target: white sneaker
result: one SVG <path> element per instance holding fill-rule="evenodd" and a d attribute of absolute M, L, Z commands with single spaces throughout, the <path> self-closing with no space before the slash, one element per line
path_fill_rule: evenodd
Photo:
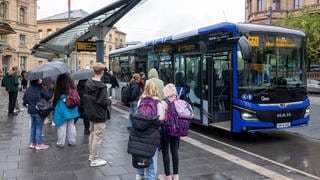
<path fill-rule="evenodd" d="M 144 180 L 144 176 L 142 176 L 138 174 L 136 174 L 136 178 L 134 179 L 139 180 Z"/>
<path fill-rule="evenodd" d="M 92 167 L 94 167 L 106 165 L 107 161 L 102 159 L 93 159 L 95 160 L 91 160 L 90 165 Z"/>

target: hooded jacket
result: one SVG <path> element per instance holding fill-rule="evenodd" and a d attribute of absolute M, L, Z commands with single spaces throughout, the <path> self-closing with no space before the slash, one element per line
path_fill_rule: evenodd
<path fill-rule="evenodd" d="M 106 122 L 107 118 L 107 108 L 110 100 L 108 98 L 107 86 L 101 81 L 97 81 L 92 79 L 88 79 L 85 85 L 83 96 L 84 107 L 84 114 L 85 118 L 86 118 L 93 122 L 100 123 Z"/>
<path fill-rule="evenodd" d="M 50 96 L 46 89 L 41 86 L 43 85 L 35 84 L 31 84 L 29 88 L 28 88 L 24 94 L 23 99 L 23 105 L 28 105 L 28 113 L 31 114 L 36 114 L 37 112 L 35 108 L 36 104 L 40 101 L 41 98 L 48 100 L 50 99 Z"/>
<path fill-rule="evenodd" d="M 5 87 L 8 92 L 17 92 L 18 90 L 19 80 L 18 76 L 16 72 L 12 70 L 9 70 L 4 79 L 5 79 Z"/>
<path fill-rule="evenodd" d="M 148 80 L 146 82 L 147 85 L 149 82 L 154 82 L 156 86 L 159 96 L 160 100 L 164 99 L 163 89 L 164 87 L 164 83 L 163 81 L 159 79 L 159 76 L 157 70 L 155 68 L 151 68 L 148 73 Z"/>

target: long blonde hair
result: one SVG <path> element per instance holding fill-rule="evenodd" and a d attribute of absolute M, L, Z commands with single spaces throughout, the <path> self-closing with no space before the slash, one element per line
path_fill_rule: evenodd
<path fill-rule="evenodd" d="M 144 90 L 142 94 L 142 96 L 149 96 L 158 97 L 159 99 L 159 95 L 158 92 L 156 88 L 156 84 L 155 83 L 151 81 L 152 82 L 149 82 L 145 85 Z"/>

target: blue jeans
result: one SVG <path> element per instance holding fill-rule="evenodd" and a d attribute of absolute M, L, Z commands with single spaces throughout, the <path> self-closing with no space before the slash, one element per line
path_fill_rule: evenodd
<path fill-rule="evenodd" d="M 135 113 L 137 109 L 137 105 L 138 101 L 132 101 L 134 102 L 130 102 L 129 114 L 127 127 L 131 127 L 132 126 L 132 122 L 130 118 L 130 114 L 133 113 Z"/>
<path fill-rule="evenodd" d="M 44 122 L 42 117 L 41 117 L 37 114 L 30 114 L 31 118 L 31 124 L 30 139 L 30 143 L 37 144 L 42 144 L 42 132 L 43 124 Z"/>
<path fill-rule="evenodd" d="M 156 179 L 157 167 L 157 163 L 158 151 L 157 149 L 153 157 L 152 158 L 153 162 L 152 163 L 148 168 L 140 169 L 136 169 L 136 174 L 143 176 L 144 176 L 144 180 L 154 180 Z"/>

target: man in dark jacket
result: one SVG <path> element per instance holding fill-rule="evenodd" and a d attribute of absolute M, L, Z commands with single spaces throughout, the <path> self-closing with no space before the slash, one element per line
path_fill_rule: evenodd
<path fill-rule="evenodd" d="M 18 90 L 19 80 L 17 73 L 18 73 L 18 67 L 15 66 L 11 68 L 10 69 L 4 78 L 5 83 L 5 87 L 9 95 L 8 115 L 9 116 L 14 116 L 18 115 L 18 114 L 14 112 L 15 106 L 16 108 L 16 103 L 18 94 Z"/>
<path fill-rule="evenodd" d="M 99 147 L 101 143 L 104 132 L 106 126 L 107 114 L 107 107 L 112 102 L 108 98 L 107 86 L 100 80 L 103 74 L 105 66 L 101 63 L 97 63 L 93 66 L 94 74 L 95 74 L 93 78 L 87 80 L 85 87 L 83 96 L 84 100 L 84 116 L 90 120 L 90 125 L 89 148 L 89 158 L 91 167 L 102 166 L 108 162 L 105 160 L 98 158 Z"/>

